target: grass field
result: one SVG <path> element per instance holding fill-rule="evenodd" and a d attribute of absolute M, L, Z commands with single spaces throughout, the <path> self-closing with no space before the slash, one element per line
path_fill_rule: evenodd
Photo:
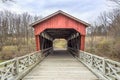
<path fill-rule="evenodd" d="M 66 48 L 67 46 L 67 41 L 64 39 L 55 39 L 53 42 L 54 49 L 55 48 Z"/>
<path fill-rule="evenodd" d="M 118 61 L 120 61 L 120 48 L 119 50 L 120 46 L 120 38 L 116 38 L 108 37 L 107 38 L 104 36 L 95 36 L 93 40 L 91 40 L 91 37 L 86 37 L 86 42 L 85 40 L 86 44 L 85 47 L 85 51 L 89 52 L 96 55 L 108 58 Z"/>

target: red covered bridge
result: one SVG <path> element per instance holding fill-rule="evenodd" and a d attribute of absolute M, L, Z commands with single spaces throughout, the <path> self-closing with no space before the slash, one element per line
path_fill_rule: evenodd
<path fill-rule="evenodd" d="M 36 46 L 37 50 L 43 50 L 48 48 L 53 47 L 53 40 L 57 38 L 63 38 L 67 40 L 67 47 L 75 50 L 84 50 L 85 40 L 86 31 L 86 27 L 90 26 L 89 25 L 89 24 L 68 14 L 60 10 L 56 12 L 36 22 L 31 25 L 33 28 L 34 26 L 34 30 L 36 41 Z"/>
<path fill-rule="evenodd" d="M 89 24 L 70 15 L 62 11 L 58 11 L 54 13 L 32 24 L 31 26 L 34 27 L 35 36 L 36 40 L 36 45 L 37 51 L 27 55 L 20 57 L 1 63 L 0 64 L 0 80 L 120 80 L 120 63 L 95 55 L 85 52 L 84 49 L 85 42 L 86 28 Z M 53 40 L 57 38 L 62 38 L 66 39 L 67 43 L 67 50 L 53 50 Z"/>

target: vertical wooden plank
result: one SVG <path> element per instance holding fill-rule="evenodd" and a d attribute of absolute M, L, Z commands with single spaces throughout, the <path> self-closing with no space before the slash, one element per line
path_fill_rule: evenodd
<path fill-rule="evenodd" d="M 80 50 L 83 50 L 84 52 L 85 42 L 85 36 L 83 35 L 81 35 L 81 45 Z"/>
<path fill-rule="evenodd" d="M 36 50 L 39 51 L 40 49 L 40 42 L 39 35 L 37 35 L 35 36 L 36 42 Z"/>

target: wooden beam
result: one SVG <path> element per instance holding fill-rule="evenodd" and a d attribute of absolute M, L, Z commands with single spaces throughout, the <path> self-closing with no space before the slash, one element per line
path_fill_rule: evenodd
<path fill-rule="evenodd" d="M 67 39 L 69 40 L 73 39 L 79 36 L 79 33 L 75 33 L 77 34 L 73 34 Z"/>
<path fill-rule="evenodd" d="M 54 39 L 46 33 L 44 31 L 43 33 L 42 31 L 41 36 L 47 39 L 52 41 Z"/>

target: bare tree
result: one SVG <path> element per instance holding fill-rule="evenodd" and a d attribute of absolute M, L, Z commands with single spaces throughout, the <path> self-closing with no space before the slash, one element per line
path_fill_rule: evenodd
<path fill-rule="evenodd" d="M 118 5 L 119 7 L 120 5 L 120 0 L 109 0 L 111 1 Z"/>
<path fill-rule="evenodd" d="M 15 45 L 19 48 L 17 48 L 19 52 L 23 46 L 23 45 L 27 45 L 27 49 L 29 46 L 29 42 L 33 40 L 32 39 L 35 37 L 33 36 L 34 34 L 33 28 L 29 26 L 29 24 L 39 18 L 40 17 L 34 16 L 32 16 L 27 13 L 19 14 L 14 14 L 8 11 L 0 11 L 0 50 L 2 50 L 2 47 L 8 45 Z M 29 49 L 28 51 L 30 51 Z"/>
<path fill-rule="evenodd" d="M 10 2 L 14 2 L 14 0 L 1 0 L 2 3 Z"/>

